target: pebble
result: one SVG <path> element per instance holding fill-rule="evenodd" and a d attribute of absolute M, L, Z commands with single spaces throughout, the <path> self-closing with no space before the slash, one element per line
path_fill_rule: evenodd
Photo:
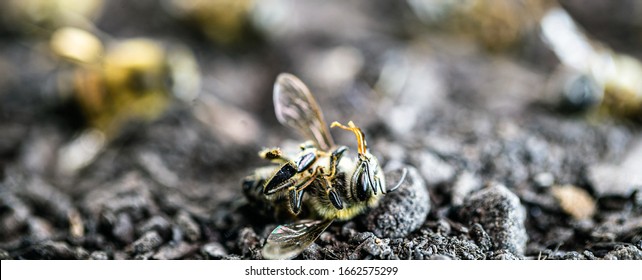
<path fill-rule="evenodd" d="M 482 186 L 481 180 L 471 172 L 465 171 L 459 175 L 453 186 L 452 195 L 451 201 L 453 206 L 458 206 L 462 205 L 465 198 L 472 192 L 478 189 Z"/>
<path fill-rule="evenodd" d="M 447 182 L 453 179 L 455 175 L 455 171 L 454 167 L 437 156 L 431 153 L 427 152 L 422 152 L 418 157 L 417 161 L 421 175 L 425 178 L 425 182 L 430 186 L 439 184 Z"/>
<path fill-rule="evenodd" d="M 141 224 L 137 229 L 137 233 L 139 236 L 144 234 L 145 232 L 152 231 L 156 231 L 165 239 L 170 239 L 172 233 L 171 224 L 167 219 L 162 216 L 154 216 L 149 219 Z"/>
<path fill-rule="evenodd" d="M 175 222 L 176 222 L 183 232 L 186 239 L 193 242 L 199 240 L 201 236 L 201 231 L 199 226 L 197 222 L 193 220 L 189 213 L 185 211 L 180 211 L 175 218 Z"/>
<path fill-rule="evenodd" d="M 607 253 L 604 257 L 605 260 L 642 260 L 642 250 L 632 245 L 624 245 L 626 246 L 621 246 Z"/>
<path fill-rule="evenodd" d="M 386 259 L 393 256 L 392 248 L 389 245 L 390 239 L 385 238 L 381 239 L 376 237 L 372 237 L 365 240 L 360 246 L 363 251 L 371 255 L 380 259 Z"/>
<path fill-rule="evenodd" d="M 505 250 L 518 257 L 524 254 L 527 239 L 527 235 L 524 223 L 526 217 L 526 213 L 517 196 L 501 184 L 496 184 L 476 192 L 466 199 L 461 210 L 462 218 L 472 224 L 479 223 L 489 235 L 493 245 L 493 250 Z"/>
<path fill-rule="evenodd" d="M 593 216 L 596 210 L 596 204 L 594 200 L 587 191 L 578 187 L 571 185 L 566 185 L 562 186 L 556 185 L 551 190 L 553 195 L 558 201 L 562 209 L 568 214 L 577 220 L 589 219 Z"/>
<path fill-rule="evenodd" d="M 259 238 L 255 232 L 251 227 L 245 227 L 240 230 L 236 244 L 236 245 L 240 250 L 242 252 L 242 256 L 246 258 L 258 259 L 261 254 L 260 249 L 261 249 L 260 245 L 261 243 Z"/>
<path fill-rule="evenodd" d="M 638 192 L 642 191 L 642 172 L 639 171 L 642 164 L 642 139 L 637 141 L 626 156 L 619 164 L 605 163 L 599 163 L 588 167 L 588 178 L 593 188 L 598 196 L 609 195 L 618 195 L 627 197 L 637 190 Z"/>
<path fill-rule="evenodd" d="M 501 249 L 494 252 L 493 253 L 493 254 L 489 256 L 489 259 L 494 260 L 519 260 L 523 258 L 518 256 L 517 256 L 512 252 L 510 250 L 502 249 Z"/>
<path fill-rule="evenodd" d="M 43 260 L 62 259 L 72 260 L 79 259 L 84 259 L 88 258 L 88 254 L 85 250 L 80 248 L 76 249 L 72 249 L 67 243 L 54 241 L 49 240 L 33 245 L 26 250 L 25 253 L 20 256 L 20 258 L 31 259 L 39 259 Z"/>
<path fill-rule="evenodd" d="M 533 180 L 536 186 L 541 188 L 545 188 L 550 187 L 555 183 L 555 178 L 553 174 L 548 172 L 542 172 L 534 176 Z"/>
<path fill-rule="evenodd" d="M 316 260 L 323 259 L 323 257 L 322 248 L 318 245 L 315 243 L 313 243 L 305 249 L 303 251 L 301 254 L 302 258 L 308 260 Z"/>
<path fill-rule="evenodd" d="M 25 201 L 29 201 L 40 208 L 49 219 L 57 223 L 68 223 L 69 215 L 74 209 L 73 204 L 70 197 L 66 194 L 43 180 L 43 179 L 37 177 L 32 179 L 27 183 L 25 185 L 20 194 L 25 197 Z"/>
<path fill-rule="evenodd" d="M 6 251 L 2 249 L 0 249 L 0 260 L 10 260 L 12 259 L 9 253 Z"/>
<path fill-rule="evenodd" d="M 103 251 L 95 251 L 91 253 L 89 257 L 92 260 L 108 260 L 109 258 L 107 253 Z"/>
<path fill-rule="evenodd" d="M 127 244 L 131 243 L 134 239 L 134 229 L 132 220 L 130 216 L 126 213 L 120 213 L 116 218 L 116 220 L 113 226 L 112 233 L 114 237 L 118 239 L 121 243 Z"/>
<path fill-rule="evenodd" d="M 228 254 L 227 252 L 221 243 L 217 242 L 212 242 L 204 245 L 201 249 L 201 251 L 207 258 L 212 259 L 217 259 L 215 260 L 221 259 L 227 256 Z"/>
<path fill-rule="evenodd" d="M 399 188 L 393 192 L 384 195 L 377 207 L 371 211 L 363 218 L 363 222 L 368 230 L 372 232 L 379 237 L 384 238 L 397 238 L 405 236 L 419 228 L 424 222 L 430 210 L 430 203 L 429 194 L 424 181 L 417 170 L 413 167 L 407 166 L 408 173 L 405 180 Z M 387 182 L 397 182 L 401 176 L 400 172 L 392 172 L 386 175 Z"/>
<path fill-rule="evenodd" d="M 189 244 L 183 241 L 182 242 L 174 243 L 169 244 L 162 247 L 152 256 L 153 259 L 162 260 L 170 260 L 179 259 L 187 255 L 196 249 L 196 246 Z"/>
<path fill-rule="evenodd" d="M 163 241 L 162 237 L 155 231 L 151 231 L 146 233 L 133 243 L 131 249 L 133 253 L 137 255 L 143 253 L 149 252 L 162 245 Z"/>
<path fill-rule="evenodd" d="M 449 256 L 445 255 L 438 254 L 434 255 L 433 255 L 428 259 L 433 260 L 452 260 L 453 258 Z"/>
<path fill-rule="evenodd" d="M 30 238 L 37 241 L 41 241 L 51 239 L 54 233 L 54 230 L 51 224 L 47 220 L 37 217 L 31 217 L 27 222 L 30 234 Z"/>
<path fill-rule="evenodd" d="M 469 234 L 474 242 L 484 251 L 489 251 L 492 247 L 493 246 L 492 241 L 490 237 L 483 228 L 480 224 L 476 223 L 471 226 Z"/>

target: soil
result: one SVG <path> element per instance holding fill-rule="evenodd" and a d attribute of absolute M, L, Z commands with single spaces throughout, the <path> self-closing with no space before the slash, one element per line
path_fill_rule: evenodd
<path fill-rule="evenodd" d="M 437 29 L 421 21 L 404 1 L 353 1 L 328 5 L 323 1 L 271 1 L 273 8 L 293 9 L 292 24 L 276 16 L 269 30 L 254 29 L 239 31 L 242 40 L 232 45 L 215 42 L 193 24 L 174 16 L 155 1 L 108 1 L 95 25 L 115 40 L 143 36 L 162 42 L 181 42 L 194 51 L 204 81 L 198 98 L 187 102 L 175 100 L 161 116 L 151 121 L 134 120 L 124 126 L 84 168 L 70 172 L 61 171 L 62 151 L 88 127 L 76 104 L 57 95 L 56 77 L 60 68 L 47 50 L 47 37 L 27 34 L 8 25 L 0 26 L 0 245 L 0 259 L 262 259 L 261 249 L 269 233 L 281 222 L 243 196 L 241 179 L 268 163 L 257 155 L 263 147 L 290 147 L 306 140 L 277 121 L 272 102 L 272 87 L 279 72 L 294 73 L 310 87 L 328 122 L 352 120 L 365 131 L 370 150 L 384 166 L 390 183 L 400 176 L 392 170 L 407 167 L 408 175 L 399 189 L 384 196 L 377 207 L 347 222 L 335 222 L 296 259 L 642 259 L 642 130 L 638 121 L 613 116 L 561 110 L 544 92 L 559 61 L 533 30 L 509 48 L 493 49 L 458 31 Z M 633 15 L 607 25 L 603 16 L 591 17 L 604 2 L 563 1 L 564 7 L 605 44 L 641 60 L 642 42 L 609 29 L 623 28 L 642 35 Z M 353 135 L 332 128 L 335 141 L 356 150 Z"/>

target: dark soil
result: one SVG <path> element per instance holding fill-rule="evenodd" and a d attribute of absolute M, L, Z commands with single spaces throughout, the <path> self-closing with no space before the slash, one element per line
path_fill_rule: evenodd
<path fill-rule="evenodd" d="M 227 46 L 211 41 L 196 27 L 171 15 L 154 1 L 123 1 L 108 1 L 95 26 L 114 38 L 147 37 L 164 42 L 183 42 L 195 52 L 204 80 L 199 98 L 189 103 L 176 100 L 162 116 L 150 122 L 134 121 L 126 125 L 86 167 L 73 173 L 60 172 L 61 150 L 87 127 L 75 104 L 59 97 L 55 80 L 60 67 L 47 50 L 48 37 L 25 33 L 8 25 L 1 26 L 0 43 L 0 259 L 262 259 L 261 249 L 268 234 L 279 224 L 270 213 L 263 213 L 243 196 L 241 179 L 268 163 L 257 156 L 261 148 L 297 144 L 305 139 L 277 122 L 272 102 L 272 87 L 278 73 L 289 72 L 301 78 L 313 91 L 328 122 L 352 120 L 364 129 L 371 150 L 388 171 L 404 165 L 410 172 L 400 189 L 385 196 L 378 207 L 352 220 L 333 223 L 298 259 L 642 259 L 642 130 L 637 122 L 612 116 L 562 112 L 542 96 L 558 60 L 533 31 L 509 49 L 495 50 L 457 32 L 426 27 L 404 1 L 354 1 L 332 4 L 321 1 L 273 1 L 298 12 L 283 31 L 270 33 L 259 29 L 241 31 L 241 41 Z M 642 42 L 610 30 L 627 26 L 642 39 L 639 18 L 622 16 L 617 23 L 603 24 L 605 17 L 585 16 L 596 11 L 585 7 L 603 2 L 564 1 L 564 6 L 604 42 L 641 60 Z M 336 142 L 356 149 L 353 135 L 332 129 Z M 394 183 L 399 175 L 390 171 L 387 180 Z"/>

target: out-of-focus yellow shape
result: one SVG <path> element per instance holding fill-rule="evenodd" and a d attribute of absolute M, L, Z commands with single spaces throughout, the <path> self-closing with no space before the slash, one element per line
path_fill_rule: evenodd
<path fill-rule="evenodd" d="M 221 44 L 230 44 L 240 41 L 244 35 L 249 23 L 249 16 L 254 5 L 254 0 L 220 0 L 216 1 L 202 0 L 168 0 L 168 9 L 179 17 L 192 22 L 196 25 L 212 40 Z"/>
<path fill-rule="evenodd" d="M 490 50 L 495 51 L 504 50 L 514 46 L 520 42 L 526 33 L 536 30 L 537 24 L 542 16 L 552 5 L 553 1 L 547 0 L 408 0 L 412 9 L 421 20 L 431 26 L 436 26 L 470 36 Z"/>
<path fill-rule="evenodd" d="M 635 120 L 642 121 L 642 62 L 630 56 L 615 52 L 606 46 L 596 41 L 590 39 L 565 11 L 560 8 L 550 9 L 541 21 L 542 35 L 543 39 L 557 56 L 564 67 L 571 69 L 594 80 L 599 90 L 592 95 L 586 93 L 586 98 L 599 100 L 590 108 L 602 114 L 630 118 Z"/>
<path fill-rule="evenodd" d="M 6 20 L 16 29 L 28 32 L 43 28 L 51 30 L 65 26 L 86 27 L 87 21 L 91 21 L 101 12 L 104 3 L 103 0 L 5 0 L 0 6 L 0 14 L 3 14 Z"/>
<path fill-rule="evenodd" d="M 84 30 L 71 27 L 66 27 L 58 30 L 53 34 L 50 42 L 51 48 L 56 54 L 62 57 L 73 61 L 85 63 L 94 63 L 98 61 L 103 54 L 103 46 L 100 40 L 92 34 Z"/>
<path fill-rule="evenodd" d="M 61 79 L 62 89 L 69 88 L 90 126 L 106 134 L 107 139 L 113 138 L 127 122 L 134 120 L 152 121 L 164 113 L 172 101 L 173 95 L 187 102 L 195 99 L 200 89 L 200 72 L 194 56 L 189 49 L 182 47 L 168 47 L 154 40 L 140 38 L 114 41 L 103 52 L 102 45 L 95 36 L 85 31 L 71 28 L 64 28 L 54 33 L 50 43 L 55 54 L 73 63 L 70 71 L 72 75 L 61 75 L 61 77 L 71 76 L 71 79 Z"/>

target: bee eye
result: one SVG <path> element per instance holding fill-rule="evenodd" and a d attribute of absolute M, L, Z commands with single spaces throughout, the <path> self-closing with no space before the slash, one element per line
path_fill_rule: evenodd
<path fill-rule="evenodd" d="M 367 164 L 363 163 L 357 171 L 360 174 L 357 174 L 357 179 L 355 187 L 356 191 L 356 196 L 360 201 L 364 201 L 368 199 L 369 195 L 368 189 L 369 190 L 373 184 L 370 180 Z"/>

